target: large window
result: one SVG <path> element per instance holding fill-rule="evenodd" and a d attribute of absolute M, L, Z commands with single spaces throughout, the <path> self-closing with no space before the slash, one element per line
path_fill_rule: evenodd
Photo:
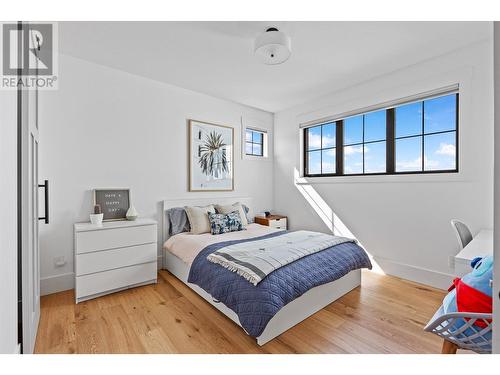
<path fill-rule="evenodd" d="M 458 172 L 457 140 L 458 136 L 458 93 L 453 93 L 347 117 L 337 120 L 304 128 L 304 176 L 327 176 L 350 175 Z"/>

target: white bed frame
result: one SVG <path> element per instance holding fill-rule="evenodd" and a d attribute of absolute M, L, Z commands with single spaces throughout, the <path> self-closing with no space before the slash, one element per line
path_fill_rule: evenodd
<path fill-rule="evenodd" d="M 361 270 L 354 270 L 337 280 L 311 289 L 298 298 L 287 304 L 270 320 L 262 334 L 257 339 L 258 345 L 263 345 L 281 334 L 336 300 L 361 284 Z M 187 282 L 190 267 L 179 258 L 163 248 L 163 268 L 169 271 L 189 287 L 241 327 L 238 317 L 235 312 L 230 309 L 221 302 L 215 302 L 211 295 L 196 285 Z M 163 244 L 169 237 L 169 224 L 164 211 L 174 207 L 193 206 L 212 204 L 230 204 L 238 201 L 250 207 L 250 215 L 252 211 L 252 199 L 247 197 L 225 197 L 223 198 L 207 198 L 164 200 L 163 205 L 163 212 L 162 216 L 163 224 Z"/>

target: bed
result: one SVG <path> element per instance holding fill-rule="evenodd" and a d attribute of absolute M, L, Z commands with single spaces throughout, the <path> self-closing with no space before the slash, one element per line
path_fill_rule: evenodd
<path fill-rule="evenodd" d="M 309 283 L 297 283 L 295 275 L 301 272 L 301 266 L 317 268 L 327 263 L 334 257 L 342 254 L 348 261 L 352 258 L 351 251 L 355 254 L 367 254 L 356 244 L 340 244 L 316 254 L 302 258 L 271 273 L 259 284 L 259 288 L 266 291 L 266 296 L 277 294 L 275 290 L 276 280 L 284 284 L 286 298 L 278 298 L 279 303 L 273 302 L 272 311 L 256 312 L 254 317 L 250 314 L 243 315 L 239 307 L 245 305 L 244 297 L 257 292 L 256 287 L 235 273 L 206 260 L 207 255 L 229 244 L 250 242 L 280 236 L 284 234 L 276 229 L 250 223 L 245 231 L 227 233 L 215 236 L 208 233 L 199 235 L 183 233 L 170 237 L 169 232 L 169 222 L 165 212 L 170 208 L 188 206 L 201 206 L 209 204 L 227 205 L 238 201 L 251 208 L 253 203 L 250 198 L 242 197 L 208 198 L 167 200 L 163 202 L 163 267 L 174 275 L 217 309 L 243 328 L 246 333 L 256 338 L 258 345 L 263 345 L 347 293 L 361 284 L 361 267 L 370 267 L 369 260 L 362 262 L 340 274 L 335 280 L 326 282 L 331 279 L 320 278 L 308 287 Z M 237 292 L 225 291 L 232 294 L 232 298 L 224 299 L 224 293 L 220 294 L 221 288 L 211 290 L 211 285 L 217 285 L 215 281 L 225 281 L 222 290 L 229 288 L 237 288 Z M 248 304 L 253 303 L 258 307 L 260 302 L 251 300 Z M 264 311 L 269 308 L 263 303 Z M 240 301 L 234 301 L 236 295 Z M 286 278 L 291 278 L 289 283 Z M 250 211 L 249 216 L 254 214 Z M 315 264 L 310 262 L 321 262 Z"/>

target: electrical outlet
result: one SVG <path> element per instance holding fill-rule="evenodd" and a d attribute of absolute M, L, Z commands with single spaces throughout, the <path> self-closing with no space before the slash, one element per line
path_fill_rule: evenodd
<path fill-rule="evenodd" d="M 454 269 L 455 267 L 455 256 L 450 255 L 448 258 L 448 266 L 450 269 Z"/>
<path fill-rule="evenodd" d="M 54 260 L 54 265 L 57 267 L 61 267 L 65 265 L 66 263 L 65 257 L 64 256 L 60 256 L 58 257 L 54 257 L 53 262 Z"/>

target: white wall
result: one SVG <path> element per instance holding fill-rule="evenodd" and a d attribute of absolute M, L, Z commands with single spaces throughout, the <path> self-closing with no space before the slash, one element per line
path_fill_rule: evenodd
<path fill-rule="evenodd" d="M 494 202 L 494 234 L 494 256 L 495 260 L 494 277 L 493 302 L 494 320 L 499 323 L 500 319 L 500 231 L 500 22 L 494 22 L 494 87 L 495 113 L 494 117 L 495 121 L 495 172 L 494 191 L 495 195 Z M 500 326 L 495 323 L 493 330 L 493 352 L 500 355 Z"/>
<path fill-rule="evenodd" d="M 1 173 L 0 192 L 1 199 L 0 204 L 0 226 L 1 230 L 0 235 L 0 353 L 14 353 L 18 352 L 17 321 L 17 182 L 17 102 L 16 91 L 0 91 L 0 169 Z"/>
<path fill-rule="evenodd" d="M 155 218 L 160 222 L 161 201 L 168 198 L 199 197 L 201 193 L 188 193 L 187 188 L 188 159 L 187 150 L 187 118 L 233 126 L 235 130 L 235 191 L 227 193 L 205 193 L 205 196 L 252 196 L 256 210 L 272 207 L 272 158 L 265 161 L 242 160 L 240 150 L 241 117 L 247 122 L 271 131 L 273 127 L 273 114 L 158 82 L 61 54 L 59 62 L 59 90 L 40 93 L 40 179 L 50 179 L 50 205 L 51 223 L 40 227 L 42 294 L 73 288 L 73 222 L 87 221 L 91 208 L 91 189 L 97 187 L 131 187 L 133 203 L 142 216 Z M 54 265 L 54 257 L 65 256 L 67 264 L 57 269 Z"/>
<path fill-rule="evenodd" d="M 493 88 L 492 41 L 487 41 L 423 62 L 299 106 L 275 114 L 275 206 L 278 212 L 288 215 L 291 229 L 304 228 L 327 231 L 327 227 L 294 184 L 294 170 L 301 171 L 299 128 L 300 123 L 435 89 L 456 83 L 460 83 L 459 148 L 461 173 L 452 175 L 375 176 L 341 177 L 308 179 L 310 185 L 367 249 L 385 272 L 443 288 L 449 285 L 453 269 L 449 267 L 449 256 L 458 253 L 458 245 L 449 223 L 451 218 L 460 218 L 470 225 L 473 234 L 480 229 L 493 227 Z"/>

